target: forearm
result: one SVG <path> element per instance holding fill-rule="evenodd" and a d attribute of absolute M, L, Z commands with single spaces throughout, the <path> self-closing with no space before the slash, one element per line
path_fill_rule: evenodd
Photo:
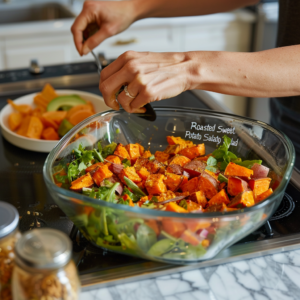
<path fill-rule="evenodd" d="M 293 46 L 252 53 L 211 52 L 193 52 L 187 53 L 188 60 L 193 61 L 189 77 L 187 89 L 201 89 L 226 94 L 250 97 L 279 97 L 300 95 L 300 45 Z"/>
<path fill-rule="evenodd" d="M 258 2 L 258 0 L 194 0 L 131 0 L 134 4 L 136 17 L 135 15 L 136 20 L 145 18 L 154 17 L 167 17 L 186 16 L 205 15 L 215 13 L 228 11 L 245 6 L 254 4 Z"/>

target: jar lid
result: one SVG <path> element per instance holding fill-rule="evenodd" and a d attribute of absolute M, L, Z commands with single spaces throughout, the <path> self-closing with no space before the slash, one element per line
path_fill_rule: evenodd
<path fill-rule="evenodd" d="M 17 228 L 19 220 L 19 215 L 17 210 L 15 207 L 8 203 L 0 201 L 0 238 L 4 237 L 12 232 Z"/>
<path fill-rule="evenodd" d="M 16 263 L 22 266 L 39 269 L 56 269 L 64 266 L 70 261 L 71 257 L 71 251 L 72 247 L 71 242 L 68 236 L 62 232 L 54 229 L 44 228 L 39 229 L 35 229 L 31 231 L 25 232 L 16 244 L 15 248 L 16 256 Z"/>

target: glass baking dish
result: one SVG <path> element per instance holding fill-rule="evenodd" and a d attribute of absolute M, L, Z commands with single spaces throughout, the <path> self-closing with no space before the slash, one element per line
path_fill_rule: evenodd
<path fill-rule="evenodd" d="M 233 244 L 263 225 L 274 212 L 281 202 L 293 168 L 295 157 L 294 147 L 289 139 L 281 132 L 264 123 L 235 115 L 194 108 L 174 108 L 163 107 L 155 109 L 158 118 L 153 122 L 140 118 L 133 114 L 129 114 L 122 110 L 99 113 L 87 119 L 73 128 L 68 134 L 63 137 L 49 155 L 44 166 L 44 178 L 48 189 L 57 204 L 74 223 L 86 238 L 96 246 L 112 251 L 167 263 L 188 264 L 212 258 L 225 248 Z M 112 203 L 96 199 L 59 187 L 54 183 L 53 175 L 62 160 L 66 162 L 72 160 L 72 151 L 80 145 L 89 149 L 95 148 L 99 140 L 104 146 L 113 142 L 125 144 L 138 142 L 153 153 L 158 150 L 163 151 L 167 145 L 166 136 L 177 136 L 192 141 L 196 144 L 204 143 L 206 148 L 206 154 L 211 153 L 222 143 L 224 134 L 228 135 L 232 140 L 230 150 L 243 160 L 262 159 L 264 165 L 269 167 L 272 171 L 272 185 L 274 192 L 271 196 L 254 206 L 230 212 L 182 213 L 155 210 Z M 179 230 L 187 230 L 198 233 L 204 230 L 210 242 L 205 247 L 184 241 L 178 236 L 167 234 L 169 228 Z M 154 222 L 158 232 L 152 229 Z M 112 236 L 114 243 L 110 242 Z"/>

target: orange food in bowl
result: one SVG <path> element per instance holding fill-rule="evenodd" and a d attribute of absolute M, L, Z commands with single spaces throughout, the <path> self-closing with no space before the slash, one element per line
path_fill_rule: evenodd
<path fill-rule="evenodd" d="M 63 122 L 68 124 L 68 130 L 85 119 L 95 114 L 94 108 L 91 102 L 80 99 L 82 103 L 86 102 L 86 104 L 80 104 L 67 107 L 67 105 L 61 110 L 47 111 L 48 104 L 53 100 L 59 97 L 59 96 L 50 84 L 46 84 L 41 92 L 34 97 L 32 106 L 27 104 L 17 104 L 13 101 L 9 99 L 8 102 L 12 107 L 14 111 L 8 116 L 8 125 L 11 130 L 18 134 L 28 138 L 50 140 L 59 140 L 65 130 L 59 130 Z"/>

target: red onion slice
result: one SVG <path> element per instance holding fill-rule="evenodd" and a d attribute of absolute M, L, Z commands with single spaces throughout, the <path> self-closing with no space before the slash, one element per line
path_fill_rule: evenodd
<path fill-rule="evenodd" d="M 124 165 L 122 164 L 117 164 L 109 161 L 105 159 L 105 161 L 111 164 L 112 164 L 112 172 L 116 174 L 120 174 L 124 167 Z"/>
<path fill-rule="evenodd" d="M 191 178 L 200 176 L 202 174 L 198 171 L 189 169 L 185 168 L 184 167 L 184 171 L 189 174 L 190 179 Z"/>

